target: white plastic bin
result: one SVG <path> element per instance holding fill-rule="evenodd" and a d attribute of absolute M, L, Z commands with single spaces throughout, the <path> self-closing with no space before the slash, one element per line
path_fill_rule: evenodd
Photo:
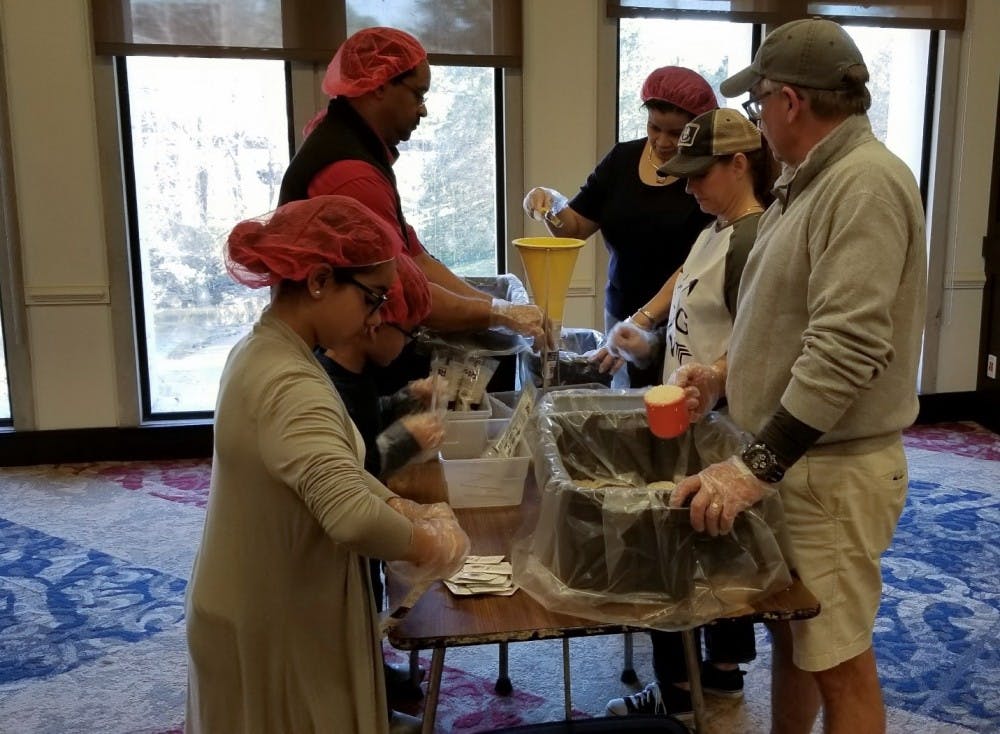
<path fill-rule="evenodd" d="M 477 421 L 462 421 L 458 424 L 449 425 L 440 453 L 441 462 L 448 491 L 448 502 L 455 508 L 495 507 L 519 505 L 522 500 L 524 485 L 531 459 L 530 453 L 523 439 L 519 444 L 516 456 L 508 458 L 481 458 L 482 454 L 489 442 L 500 435 L 508 423 L 507 419 Z"/>

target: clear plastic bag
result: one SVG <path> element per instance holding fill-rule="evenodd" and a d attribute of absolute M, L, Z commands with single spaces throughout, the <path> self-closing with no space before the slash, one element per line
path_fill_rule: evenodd
<path fill-rule="evenodd" d="M 531 440 L 537 482 L 542 496 L 536 526 L 522 529 L 511 548 L 515 583 L 549 609 L 607 623 L 639 625 L 664 630 L 686 629 L 739 612 L 753 601 L 787 586 L 791 580 L 778 537 L 784 534 L 784 515 L 776 492 L 739 516 L 731 534 L 714 538 L 691 529 L 687 509 L 669 509 L 669 483 L 732 454 L 743 438 L 729 420 L 714 414 L 677 439 L 659 440 L 648 431 L 640 390 L 587 391 L 566 390 L 548 394 L 540 402 Z"/>

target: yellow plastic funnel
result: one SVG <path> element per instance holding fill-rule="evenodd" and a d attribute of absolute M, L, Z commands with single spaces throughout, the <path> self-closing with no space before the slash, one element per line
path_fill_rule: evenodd
<path fill-rule="evenodd" d="M 529 288 L 536 304 L 554 324 L 561 324 L 566 296 L 579 250 L 585 244 L 584 240 L 560 237 L 528 237 L 513 240 L 513 244 L 517 247 L 526 273 Z"/>

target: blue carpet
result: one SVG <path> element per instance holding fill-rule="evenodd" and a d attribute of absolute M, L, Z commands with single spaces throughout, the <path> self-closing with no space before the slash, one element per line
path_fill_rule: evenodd
<path fill-rule="evenodd" d="M 139 642 L 179 624 L 183 618 L 185 581 L 148 568 L 135 567 L 99 551 L 86 548 L 0 518 L 0 630 L 0 684 L 62 674 L 99 657 L 123 644 Z"/>
<path fill-rule="evenodd" d="M 0 469 L 0 732 L 95 733 L 174 732 L 183 722 L 185 681 L 184 590 L 201 529 L 209 464 L 108 464 Z M 892 732 L 1000 732 L 1000 542 L 1000 460 L 909 446 L 910 494 L 893 543 L 883 562 L 885 592 L 877 623 L 875 643 Z M 531 709 L 522 701 L 489 697 L 496 665 L 495 648 L 448 655 L 465 679 L 441 702 L 438 731 L 484 731 L 469 722 L 496 719 L 476 712 L 496 712 L 508 703 L 528 722 L 558 717 L 562 702 L 558 687 L 531 685 L 526 668 L 538 661 L 542 643 L 527 643 L 511 672 L 533 696 Z M 601 714 L 607 698 L 622 694 L 617 678 L 621 657 L 620 635 L 588 640 L 595 651 L 577 677 L 574 705 L 587 715 Z M 747 679 L 756 681 L 742 706 L 751 731 L 762 727 L 767 713 L 766 670 L 770 656 L 764 643 Z M 648 675 L 648 661 L 637 658 L 640 676 Z M 554 675 L 558 673 L 558 654 L 552 656 Z"/>
<path fill-rule="evenodd" d="M 911 480 L 907 504 L 891 548 L 883 560 L 884 593 L 875 640 L 887 704 L 984 732 L 1000 731 L 1000 653 L 997 642 L 1000 631 L 1000 592 L 997 579 L 1000 566 L 1000 495 L 927 481 Z"/>

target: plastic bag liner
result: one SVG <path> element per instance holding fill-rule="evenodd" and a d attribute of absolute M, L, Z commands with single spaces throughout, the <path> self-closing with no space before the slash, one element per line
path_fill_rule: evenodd
<path fill-rule="evenodd" d="M 672 481 L 731 455 L 743 438 L 729 420 L 714 413 L 676 440 L 657 439 L 648 429 L 640 390 L 566 391 L 548 393 L 539 404 L 529 443 L 533 446 L 535 472 L 541 496 L 537 523 L 520 529 L 511 549 L 514 582 L 548 609 L 606 623 L 635 625 L 664 630 L 686 629 L 741 612 L 750 603 L 788 586 L 792 582 L 777 538 L 785 533 L 783 511 L 777 491 L 738 516 L 732 533 L 714 538 L 691 529 L 688 510 L 668 508 L 669 488 L 657 488 L 655 483 Z"/>
<path fill-rule="evenodd" d="M 599 372 L 597 363 L 591 361 L 585 354 L 599 349 L 604 343 L 604 335 L 597 330 L 578 328 L 562 328 L 561 333 L 558 360 L 558 385 L 571 385 L 594 383 L 610 386 L 613 376 L 610 372 L 603 373 Z M 537 388 L 542 386 L 541 357 L 539 353 L 528 350 L 519 355 L 519 373 L 521 384 L 527 384 L 530 379 Z"/>

